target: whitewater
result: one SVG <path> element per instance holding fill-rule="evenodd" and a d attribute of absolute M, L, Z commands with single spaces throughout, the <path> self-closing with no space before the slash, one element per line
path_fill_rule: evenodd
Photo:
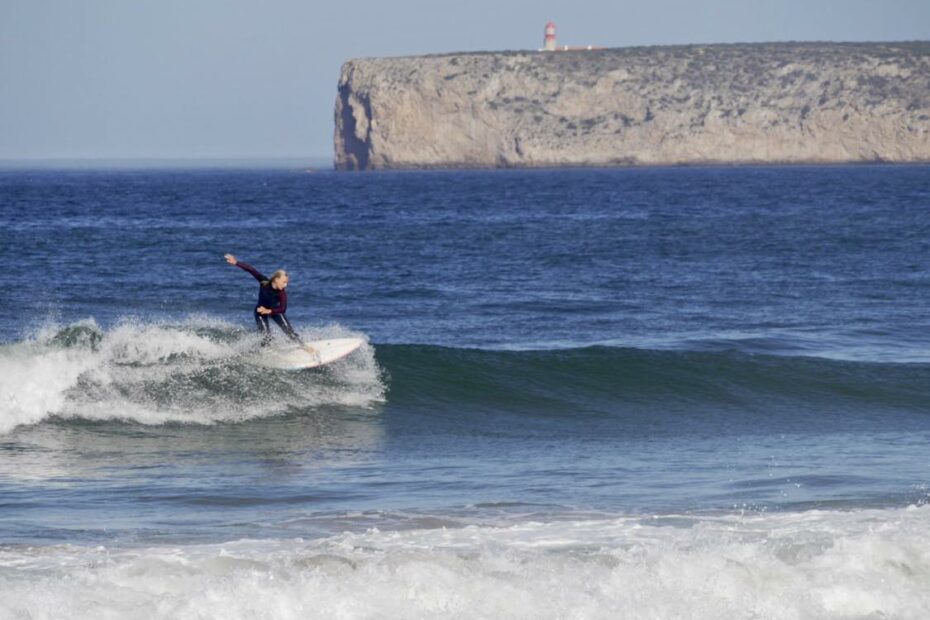
<path fill-rule="evenodd" d="M 33 335 L 18 342 L 0 346 L 0 433 L 7 432 L 19 425 L 39 423 L 51 417 L 96 420 L 124 420 L 145 424 L 234 422 L 284 413 L 290 406 L 362 405 L 383 400 L 384 386 L 369 345 L 348 364 L 340 364 L 318 381 L 302 381 L 286 371 L 270 372 L 257 364 L 259 341 L 256 335 L 221 321 L 201 317 L 170 325 L 126 319 L 104 333 L 92 318 L 66 326 L 45 325 Z M 307 339 L 343 337 L 356 334 L 332 324 L 307 333 Z"/>
<path fill-rule="evenodd" d="M 241 540 L 211 545 L 122 548 L 59 546 L 45 549 L 9 548 L 0 549 L 0 579 L 5 593 L 0 610 L 5 617 L 67 617 L 382 618 L 770 618 L 775 619 L 889 617 L 914 620 L 925 617 L 930 601 L 926 584 L 930 576 L 930 508 L 913 506 L 897 510 L 705 517 L 681 516 L 568 519 L 546 522 L 529 519 L 517 524 L 460 525 L 450 521 L 430 527 L 387 532 L 372 528 L 321 539 Z"/>

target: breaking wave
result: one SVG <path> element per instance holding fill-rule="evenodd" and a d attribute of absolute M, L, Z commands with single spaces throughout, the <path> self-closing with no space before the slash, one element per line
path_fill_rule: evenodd
<path fill-rule="evenodd" d="M 92 319 L 65 326 L 47 326 L 29 338 L 0 346 L 0 434 L 18 426 L 38 423 L 50 418 L 98 420 L 124 420 L 145 424 L 234 422 L 276 415 L 312 407 L 335 406 L 367 407 L 384 400 L 385 387 L 371 346 L 366 343 L 361 350 L 342 361 L 322 369 L 294 372 L 269 370 L 254 363 L 259 342 L 256 335 L 208 318 L 193 318 L 178 324 L 126 320 L 104 331 Z M 351 336 L 363 336 L 335 325 L 303 333 L 306 339 Z"/>

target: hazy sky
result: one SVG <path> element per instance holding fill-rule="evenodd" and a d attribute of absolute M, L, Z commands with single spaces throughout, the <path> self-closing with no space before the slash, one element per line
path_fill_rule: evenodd
<path fill-rule="evenodd" d="M 636 3 L 611 0 L 367 0 L 340 2 L 327 0 L 0 0 L 0 159 L 65 158 L 327 158 L 332 156 L 333 108 L 340 65 L 346 58 L 459 51 L 539 48 L 546 20 L 556 21 L 560 44 L 611 46 L 722 42 L 807 40 L 861 41 L 930 39 L 930 0 L 654 0 Z"/>

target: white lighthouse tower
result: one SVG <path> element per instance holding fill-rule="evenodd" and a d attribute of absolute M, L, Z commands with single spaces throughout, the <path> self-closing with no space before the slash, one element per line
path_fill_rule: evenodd
<path fill-rule="evenodd" d="M 554 22 L 550 21 L 545 25 L 544 48 L 545 51 L 556 51 L 556 27 Z"/>

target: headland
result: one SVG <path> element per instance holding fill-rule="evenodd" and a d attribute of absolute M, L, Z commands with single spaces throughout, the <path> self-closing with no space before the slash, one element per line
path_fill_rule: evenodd
<path fill-rule="evenodd" d="M 887 43 L 774 43 L 668 46 L 553 52 L 528 51 L 448 54 L 411 57 L 354 59 L 343 64 L 335 107 L 335 167 L 341 169 L 468 168 L 647 165 L 892 162 L 930 162 L 930 42 Z"/>

